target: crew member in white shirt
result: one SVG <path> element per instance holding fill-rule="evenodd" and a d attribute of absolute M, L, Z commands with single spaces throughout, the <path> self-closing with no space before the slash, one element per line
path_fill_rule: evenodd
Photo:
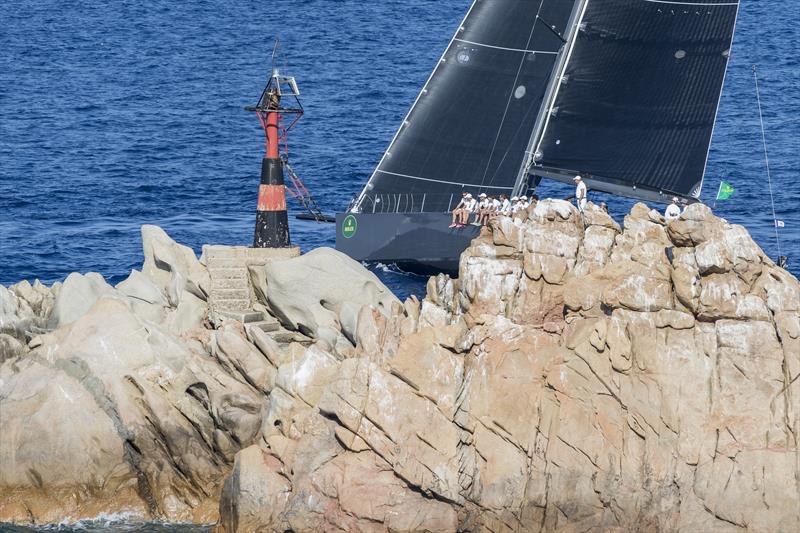
<path fill-rule="evenodd" d="M 664 216 L 667 222 L 675 220 L 679 218 L 681 214 L 681 209 L 678 203 L 679 201 L 677 197 L 673 197 L 672 202 L 665 210 Z"/>
<path fill-rule="evenodd" d="M 477 212 L 478 208 L 478 204 L 476 199 L 469 194 L 469 199 L 464 209 L 462 210 L 460 224 L 459 222 L 459 227 L 464 227 L 468 223 L 470 215 Z"/>
<path fill-rule="evenodd" d="M 462 194 L 462 198 L 457 206 L 453 209 L 452 214 L 452 222 L 449 228 L 453 228 L 457 227 L 459 223 L 462 210 L 466 207 L 467 203 L 471 196 L 472 195 L 465 191 Z"/>
<path fill-rule="evenodd" d="M 493 218 L 500 215 L 501 213 L 502 204 L 501 200 L 494 196 L 490 198 L 489 218 Z M 484 222 L 485 224 L 488 220 Z"/>
<path fill-rule="evenodd" d="M 510 216 L 512 212 L 512 208 L 511 203 L 508 198 L 505 194 L 500 196 L 501 200 L 500 214 L 506 216 Z"/>
<path fill-rule="evenodd" d="M 576 175 L 573 179 L 576 185 L 576 190 L 575 194 L 576 204 L 580 212 L 583 213 L 584 210 L 587 203 L 587 188 L 580 175 Z"/>
<path fill-rule="evenodd" d="M 484 216 L 488 214 L 488 210 L 490 206 L 490 203 L 486 194 L 482 192 L 479 196 L 479 200 L 475 214 L 475 218 L 472 224 L 477 226 L 482 224 Z"/>

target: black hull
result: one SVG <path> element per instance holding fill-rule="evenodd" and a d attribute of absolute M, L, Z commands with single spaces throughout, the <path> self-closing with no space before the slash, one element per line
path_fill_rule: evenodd
<path fill-rule="evenodd" d="M 449 228 L 452 215 L 444 213 L 381 214 L 337 214 L 336 248 L 356 260 L 368 262 L 380 262 L 386 264 L 396 264 L 401 270 L 424 275 L 431 275 L 443 272 L 452 275 L 457 275 L 460 255 L 480 232 L 480 227 L 469 225 L 463 228 Z M 342 231 L 346 220 L 348 230 Z"/>

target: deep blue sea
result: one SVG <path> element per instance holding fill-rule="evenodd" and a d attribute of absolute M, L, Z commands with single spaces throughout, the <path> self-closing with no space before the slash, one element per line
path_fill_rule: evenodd
<path fill-rule="evenodd" d="M 292 164 L 327 212 L 341 209 L 366 180 L 469 5 L 469 0 L 408 0 L 136 1 L 101 1 L 9 0 L 0 4 L 0 284 L 36 278 L 51 284 L 73 271 L 98 271 L 116 283 L 142 262 L 139 225 L 159 224 L 178 241 L 198 249 L 204 243 L 247 244 L 251 243 L 263 137 L 256 118 L 241 108 L 255 103 L 265 82 L 275 36 L 280 36 L 288 69 L 299 81 L 306 114 L 290 137 Z M 731 200 L 716 204 L 717 214 L 747 227 L 770 256 L 778 255 L 750 65 L 759 64 L 776 208 L 786 227 L 780 231 L 782 251 L 790 256 L 792 271 L 800 272 L 800 180 L 800 63 L 797 0 L 744 0 L 708 169 L 704 199 L 711 204 L 721 178 L 729 180 L 738 191 Z M 305 249 L 334 243 L 334 226 L 292 221 L 293 239 Z M 380 276 L 400 295 L 422 292 L 424 280 L 378 268 Z M 630 201 L 597 195 L 619 216 L 632 206 Z M 540 195 L 565 196 L 570 192 L 561 185 L 545 184 Z"/>

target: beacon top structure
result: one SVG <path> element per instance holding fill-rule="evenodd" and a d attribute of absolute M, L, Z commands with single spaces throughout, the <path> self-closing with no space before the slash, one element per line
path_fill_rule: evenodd
<path fill-rule="evenodd" d="M 245 107 L 245 110 L 255 112 L 265 132 L 266 138 L 266 153 L 262 163 L 253 248 L 283 248 L 291 246 L 286 203 L 286 192 L 284 176 L 284 163 L 280 154 L 280 143 L 282 139 L 285 143 L 287 133 L 296 123 L 304 112 L 299 100 L 299 91 L 294 77 L 282 75 L 275 66 L 275 52 L 273 52 L 273 65 L 271 75 L 256 105 Z M 293 105 L 285 106 L 283 102 L 290 99 Z M 291 122 L 286 120 L 286 116 L 292 116 Z"/>

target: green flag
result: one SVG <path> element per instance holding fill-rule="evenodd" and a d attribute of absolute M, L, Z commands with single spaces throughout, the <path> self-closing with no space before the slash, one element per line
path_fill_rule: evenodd
<path fill-rule="evenodd" d="M 716 200 L 726 200 L 730 198 L 735 192 L 734 187 L 727 181 L 723 180 L 720 185 L 720 186 Z"/>

